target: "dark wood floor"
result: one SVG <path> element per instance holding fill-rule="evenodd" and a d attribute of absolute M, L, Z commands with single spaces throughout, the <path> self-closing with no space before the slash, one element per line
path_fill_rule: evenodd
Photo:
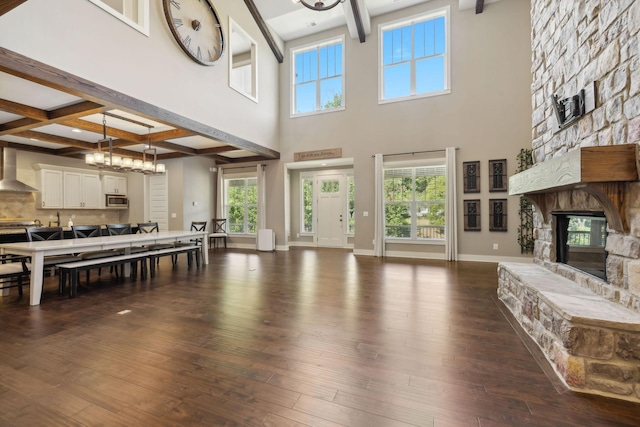
<path fill-rule="evenodd" d="M 111 281 L 108 272 L 99 280 L 95 271 L 90 289 L 80 289 L 78 299 L 58 297 L 56 280 L 48 279 L 41 306 L 29 307 L 27 295 L 0 298 L 0 426 L 219 426 L 572 426 L 640 426 L 640 405 L 574 394 L 549 379 L 510 324 L 496 298 L 496 265 L 487 263 L 419 261 L 357 257 L 343 250 L 295 250 L 275 253 L 213 249 L 207 268 L 188 270 L 184 257 L 175 270 L 165 258 L 154 281 Z"/>

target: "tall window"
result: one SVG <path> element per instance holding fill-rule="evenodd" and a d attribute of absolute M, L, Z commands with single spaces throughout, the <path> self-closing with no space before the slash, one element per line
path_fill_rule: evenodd
<path fill-rule="evenodd" d="M 299 115 L 332 110 L 343 109 L 344 103 L 343 39 L 339 38 L 303 48 L 292 50 L 293 77 L 292 100 L 292 115 Z"/>
<path fill-rule="evenodd" d="M 445 197 L 446 185 L 444 164 L 431 166 L 385 169 L 384 174 L 385 220 L 385 236 L 393 238 L 416 239 L 444 239 L 445 223 Z"/>
<path fill-rule="evenodd" d="M 354 175 L 347 175 L 347 188 L 348 192 L 347 203 L 347 213 L 348 223 L 347 234 L 352 235 L 355 233 L 355 192 Z"/>
<path fill-rule="evenodd" d="M 431 13 L 380 26 L 381 54 L 380 87 L 380 101 L 399 100 L 449 93 L 449 60 L 448 37 L 448 17 L 449 7 Z"/>
<path fill-rule="evenodd" d="M 301 178 L 302 202 L 302 211 L 301 232 L 306 233 L 313 233 L 314 231 L 314 193 L 314 180 L 312 176 L 307 178 Z"/>
<path fill-rule="evenodd" d="M 257 230 L 257 199 L 258 193 L 257 182 L 257 178 L 253 177 L 247 178 L 235 178 L 225 179 L 225 206 L 229 234 L 256 234 Z"/>

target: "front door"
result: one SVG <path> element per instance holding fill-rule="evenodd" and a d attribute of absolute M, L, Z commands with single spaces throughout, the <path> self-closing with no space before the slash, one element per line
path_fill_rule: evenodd
<path fill-rule="evenodd" d="M 318 238 L 317 245 L 325 247 L 344 247 L 344 209 L 345 205 L 344 200 L 345 194 L 344 183 L 342 175 L 327 175 L 318 177 L 318 186 L 319 190 L 318 203 Z"/>

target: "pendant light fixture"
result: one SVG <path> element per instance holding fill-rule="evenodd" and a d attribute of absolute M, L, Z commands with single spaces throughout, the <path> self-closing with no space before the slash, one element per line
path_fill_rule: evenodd
<path fill-rule="evenodd" d="M 151 147 L 151 129 L 153 126 L 139 122 L 134 123 L 148 127 L 148 136 L 147 147 L 142 150 L 142 159 L 134 159 L 113 154 L 113 145 L 112 138 L 108 138 L 106 134 L 106 113 L 103 113 L 103 138 L 97 142 L 97 152 L 85 154 L 85 164 L 100 168 L 138 172 L 149 174 L 164 174 L 166 170 L 165 164 L 157 163 L 157 156 L 156 149 Z M 125 118 L 110 114 L 108 115 L 134 122 L 133 121 Z M 104 151 L 108 148 L 108 151 Z"/>
<path fill-rule="evenodd" d="M 295 3 L 300 3 L 307 8 L 316 11 L 325 11 L 333 8 L 339 4 L 344 2 L 346 0 L 335 0 L 326 6 L 324 1 L 316 1 L 312 4 L 307 0 L 294 0 Z"/>

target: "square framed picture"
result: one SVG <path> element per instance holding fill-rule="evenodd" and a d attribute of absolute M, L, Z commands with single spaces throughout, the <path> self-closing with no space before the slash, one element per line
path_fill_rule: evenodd
<path fill-rule="evenodd" d="M 489 202 L 489 231 L 507 231 L 507 199 L 490 199 Z"/>
<path fill-rule="evenodd" d="M 464 200 L 464 231 L 481 231 L 481 212 L 480 199 L 473 200 Z"/>
<path fill-rule="evenodd" d="M 463 162 L 463 189 L 464 193 L 480 193 L 480 161 L 471 161 L 469 162 Z"/>
<path fill-rule="evenodd" d="M 503 192 L 507 191 L 507 159 L 501 159 L 499 160 L 489 160 L 489 192 Z"/>

